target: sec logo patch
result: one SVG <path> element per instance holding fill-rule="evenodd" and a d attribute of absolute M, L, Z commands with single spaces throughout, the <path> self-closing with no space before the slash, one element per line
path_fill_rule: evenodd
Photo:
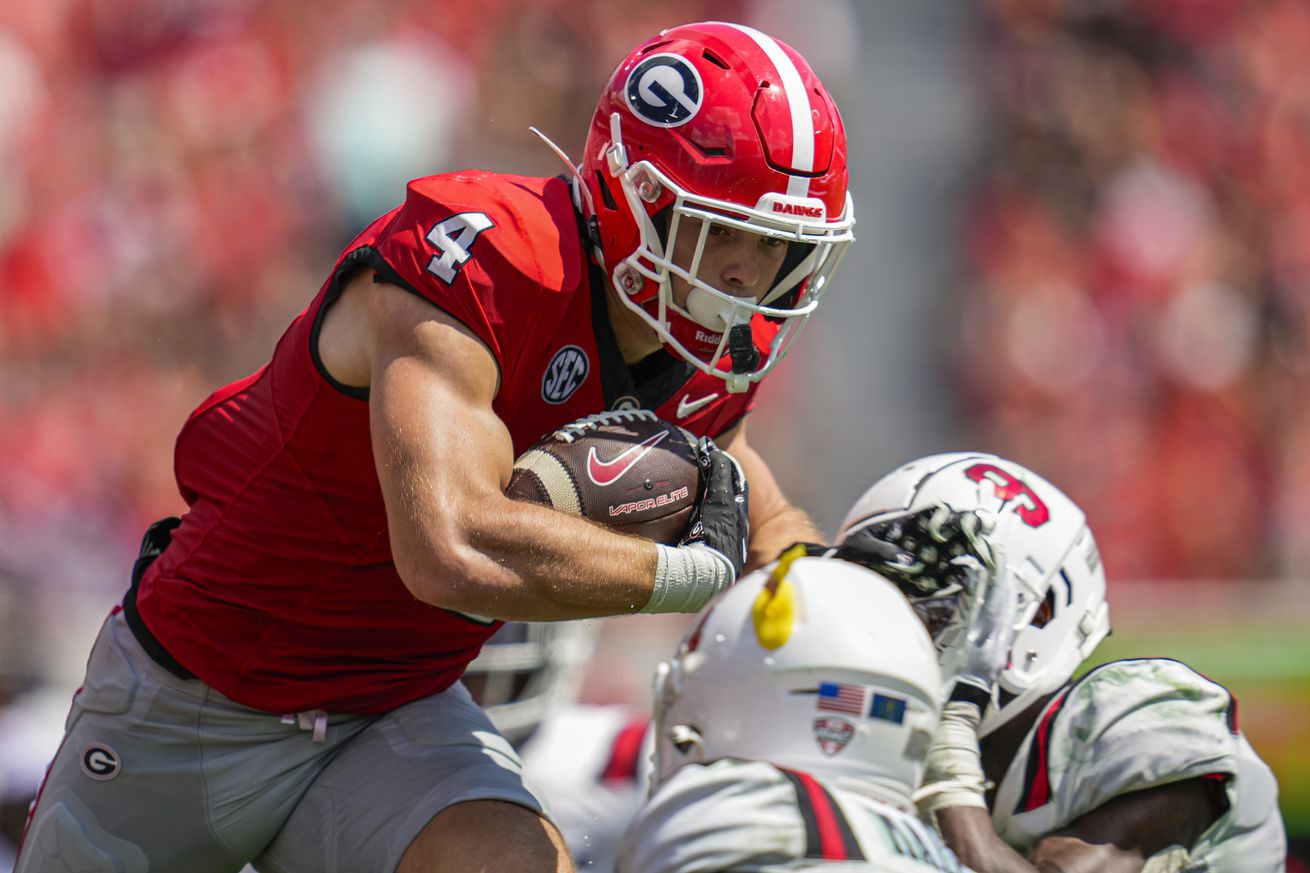
<path fill-rule="evenodd" d="M 565 402 L 585 380 L 590 370 L 590 361 L 584 350 L 575 345 L 568 345 L 557 351 L 546 369 L 542 383 L 542 397 L 547 403 L 558 404 Z"/>

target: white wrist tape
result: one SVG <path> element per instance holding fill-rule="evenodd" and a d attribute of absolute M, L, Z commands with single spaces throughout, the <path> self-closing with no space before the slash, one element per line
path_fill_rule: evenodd
<path fill-rule="evenodd" d="M 928 756 L 923 786 L 913 797 L 921 813 L 929 815 L 945 808 L 967 806 L 986 808 L 985 794 L 986 784 L 981 764 L 977 732 L 981 717 L 978 706 L 971 702 L 953 701 L 946 704 Z"/>
<path fill-rule="evenodd" d="M 658 560 L 653 591 L 648 602 L 639 612 L 646 613 L 690 613 L 699 611 L 715 594 L 732 583 L 735 575 L 731 562 L 724 556 L 715 550 L 703 545 L 676 547 L 658 544 Z"/>
<path fill-rule="evenodd" d="M 1189 868 L 1191 861 L 1188 849 L 1179 845 L 1174 845 L 1153 855 L 1147 860 L 1140 873 L 1178 873 Z"/>

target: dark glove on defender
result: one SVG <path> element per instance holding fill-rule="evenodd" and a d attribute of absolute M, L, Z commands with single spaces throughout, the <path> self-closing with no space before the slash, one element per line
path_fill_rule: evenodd
<path fill-rule="evenodd" d="M 745 564 L 749 534 L 748 507 L 748 487 L 740 465 L 731 456 L 719 449 L 710 437 L 701 437 L 697 446 L 697 459 L 700 470 L 700 499 L 691 519 L 688 529 L 680 545 L 698 544 L 712 549 L 725 556 L 732 565 L 736 575 L 740 575 Z"/>
<path fill-rule="evenodd" d="M 955 560 L 969 555 L 988 565 L 991 560 L 990 550 L 981 536 L 985 527 L 984 521 L 975 512 L 955 512 L 940 504 L 930 508 L 873 522 L 851 532 L 835 548 L 833 556 L 856 563 L 887 576 L 897 583 L 909 597 L 929 595 L 953 584 L 968 585 L 970 581 L 967 568 Z"/>

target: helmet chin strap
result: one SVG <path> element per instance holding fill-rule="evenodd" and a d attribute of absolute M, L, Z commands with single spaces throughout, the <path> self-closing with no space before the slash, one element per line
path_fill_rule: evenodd
<path fill-rule="evenodd" d="M 754 343 L 750 323 L 739 323 L 732 326 L 729 332 L 729 352 L 732 364 L 733 374 L 745 374 L 754 372 L 760 364 L 760 354 Z"/>

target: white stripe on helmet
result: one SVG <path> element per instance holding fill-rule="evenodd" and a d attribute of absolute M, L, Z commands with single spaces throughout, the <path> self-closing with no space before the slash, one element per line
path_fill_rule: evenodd
<path fill-rule="evenodd" d="M 764 52 L 778 72 L 788 101 L 792 123 L 792 141 L 793 145 L 792 168 L 802 172 L 811 172 L 814 168 L 816 138 L 808 95 L 799 72 L 791 59 L 773 38 L 755 29 L 739 24 L 727 23 L 750 37 Z M 796 197 L 809 197 L 810 179 L 804 176 L 791 175 L 789 179 L 786 195 Z"/>

